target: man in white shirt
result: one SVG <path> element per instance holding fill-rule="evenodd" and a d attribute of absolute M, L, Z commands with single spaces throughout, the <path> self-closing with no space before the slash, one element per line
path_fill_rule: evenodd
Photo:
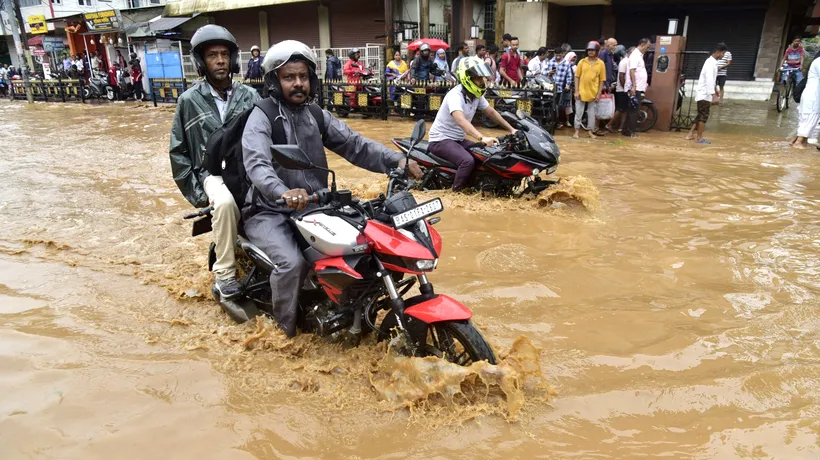
<path fill-rule="evenodd" d="M 685 139 L 690 140 L 695 139 L 695 132 L 697 132 L 697 143 L 702 144 L 710 144 L 711 142 L 702 137 L 705 125 L 708 120 L 710 110 L 713 96 L 719 97 L 719 93 L 716 85 L 718 69 L 718 60 L 722 58 L 727 50 L 726 44 L 719 43 L 704 64 L 695 90 L 695 99 L 697 103 L 698 114 L 689 133 Z"/>
<path fill-rule="evenodd" d="M 648 77 L 643 55 L 649 50 L 651 43 L 648 38 L 642 38 L 639 42 L 636 48 L 628 57 L 628 62 L 627 66 L 628 70 L 624 87 L 629 98 L 625 125 L 622 134 L 628 137 L 636 137 L 636 131 L 640 105 L 648 85 Z"/>
<path fill-rule="evenodd" d="M 540 47 L 537 51 L 535 56 L 529 61 L 528 66 L 526 73 L 526 78 L 534 78 L 537 76 L 546 74 L 545 67 L 547 63 L 545 59 L 547 52 L 547 47 Z"/>

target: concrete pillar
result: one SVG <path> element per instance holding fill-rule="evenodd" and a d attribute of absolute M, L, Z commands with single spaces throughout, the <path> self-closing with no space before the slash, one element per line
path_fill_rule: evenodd
<path fill-rule="evenodd" d="M 266 11 L 259 11 L 258 15 L 259 25 L 259 46 L 262 54 L 268 50 L 270 46 L 268 24 L 268 17 Z"/>
<path fill-rule="evenodd" d="M 500 46 L 502 42 L 502 38 L 505 33 L 505 20 L 506 0 L 497 0 L 495 10 L 495 43 Z"/>
<path fill-rule="evenodd" d="M 394 31 L 393 0 L 384 0 L 385 20 L 385 30 L 386 40 L 385 40 L 387 60 L 384 62 L 388 62 L 392 57 L 392 48 L 395 38 Z"/>
<path fill-rule="evenodd" d="M 429 38 L 429 0 L 418 0 L 420 5 L 420 14 L 421 16 L 419 22 L 419 38 Z"/>
<path fill-rule="evenodd" d="M 603 6 L 602 34 L 603 39 L 607 39 L 615 36 L 616 22 L 616 17 L 611 6 Z"/>
<path fill-rule="evenodd" d="M 771 81 L 780 65 L 785 48 L 784 38 L 786 33 L 786 24 L 789 13 L 789 0 L 771 0 L 765 16 L 764 24 L 759 47 L 755 71 L 755 76 L 758 81 Z"/>
<path fill-rule="evenodd" d="M 327 6 L 323 5 L 319 5 L 318 8 L 319 34 L 320 49 L 326 49 L 331 47 L 331 36 L 329 14 L 329 10 Z"/>

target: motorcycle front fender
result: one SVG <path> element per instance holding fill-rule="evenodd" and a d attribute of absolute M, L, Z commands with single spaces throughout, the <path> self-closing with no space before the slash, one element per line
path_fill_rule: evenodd
<path fill-rule="evenodd" d="M 469 320 L 472 316 L 472 312 L 466 306 L 446 295 L 438 295 L 433 298 L 414 305 L 405 309 L 405 314 L 428 324 L 439 322 Z"/>
<path fill-rule="evenodd" d="M 652 105 L 653 105 L 653 102 L 650 100 L 646 99 L 642 99 L 641 103 L 643 104 Z"/>

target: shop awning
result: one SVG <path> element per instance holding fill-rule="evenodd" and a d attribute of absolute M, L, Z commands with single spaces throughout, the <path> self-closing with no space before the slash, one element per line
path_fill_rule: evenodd
<path fill-rule="evenodd" d="M 131 24 L 124 27 L 124 30 L 127 35 L 133 38 L 150 37 L 177 28 L 199 14 L 195 14 L 191 17 L 166 17 L 158 16 L 148 21 Z"/>
<path fill-rule="evenodd" d="M 314 0 L 180 0 L 176 1 L 169 1 L 166 5 L 163 16 L 167 17 L 184 16 L 191 15 L 195 13 L 205 13 L 219 11 L 242 9 L 256 7 L 310 1 Z"/>
<path fill-rule="evenodd" d="M 46 19 L 46 22 L 50 23 L 62 21 L 73 21 L 71 22 L 80 21 L 84 21 L 82 12 L 77 14 L 72 14 L 64 16 Z"/>
<path fill-rule="evenodd" d="M 41 35 L 38 35 L 31 38 L 27 41 L 28 46 L 42 46 L 42 44 L 43 40 Z"/>

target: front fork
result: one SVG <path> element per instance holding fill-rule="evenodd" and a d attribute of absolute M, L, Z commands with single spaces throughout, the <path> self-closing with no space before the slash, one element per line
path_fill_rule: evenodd
<path fill-rule="evenodd" d="M 423 345 L 426 340 L 427 332 L 427 324 L 422 321 L 416 319 L 405 315 L 405 303 L 403 298 L 399 294 L 392 277 L 388 271 L 386 271 L 379 261 L 380 269 L 378 275 L 382 278 L 389 297 L 388 304 L 390 313 L 395 315 L 398 328 L 404 335 L 411 355 L 418 355 L 417 350 Z M 422 296 L 426 300 L 431 299 L 435 296 L 433 286 L 429 281 L 424 273 L 417 275 L 417 278 L 420 284 L 419 288 Z"/>

